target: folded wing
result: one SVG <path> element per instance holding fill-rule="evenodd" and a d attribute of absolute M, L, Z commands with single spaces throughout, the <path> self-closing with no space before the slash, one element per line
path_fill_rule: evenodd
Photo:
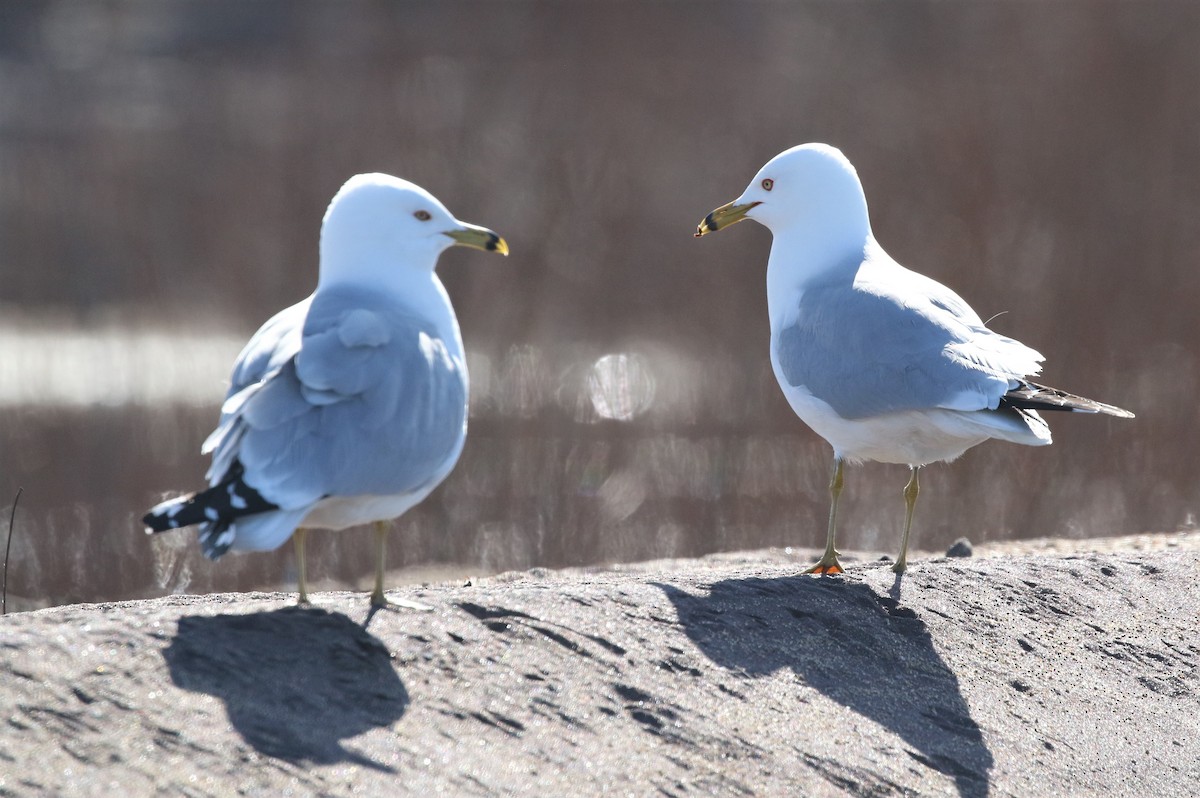
<path fill-rule="evenodd" d="M 368 293 L 342 289 L 319 294 L 307 309 L 295 353 L 290 352 L 291 332 L 278 336 L 280 351 L 293 356 L 264 358 L 261 381 L 232 389 L 213 448 L 214 464 L 237 461 L 244 467 L 244 480 L 263 496 L 286 510 L 308 505 L 328 496 L 391 495 L 417 490 L 442 473 L 461 448 L 465 428 L 467 388 L 464 370 L 429 323 L 375 299 Z M 254 373 L 240 362 L 234 376 Z"/>
<path fill-rule="evenodd" d="M 1020 384 L 1024 375 L 1038 373 L 1042 356 L 1023 344 L 987 329 L 977 315 L 954 293 L 934 281 L 893 264 L 888 269 L 863 267 L 855 280 L 808 287 L 802 295 L 795 322 L 778 333 L 777 354 L 782 373 L 792 386 L 802 386 L 846 419 L 860 419 L 898 411 L 939 408 L 964 411 L 998 409 L 1002 397 Z"/>

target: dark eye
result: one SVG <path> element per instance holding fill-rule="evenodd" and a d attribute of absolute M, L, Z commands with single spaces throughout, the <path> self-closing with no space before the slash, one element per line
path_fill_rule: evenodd
<path fill-rule="evenodd" d="M 415 218 L 421 221 L 428 221 L 431 219 L 431 215 L 428 211 L 424 210 L 419 210 L 414 213 Z"/>
<path fill-rule="evenodd" d="M 771 178 L 766 178 L 761 181 L 762 188 L 766 191 L 771 191 L 775 182 Z"/>

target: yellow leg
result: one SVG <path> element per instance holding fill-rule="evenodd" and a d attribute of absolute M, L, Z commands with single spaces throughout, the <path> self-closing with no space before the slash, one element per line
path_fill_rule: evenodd
<path fill-rule="evenodd" d="M 835 458 L 835 465 L 829 488 L 831 499 L 831 504 L 825 552 L 818 562 L 804 573 L 829 574 L 843 573 L 843 569 L 838 560 L 838 553 L 835 547 L 836 519 L 838 503 L 843 484 L 843 461 L 839 458 Z"/>
<path fill-rule="evenodd" d="M 915 504 L 919 493 L 918 475 L 920 466 L 912 466 L 911 471 L 911 477 L 903 492 L 906 503 L 906 516 L 901 545 L 900 552 L 892 568 L 895 573 L 900 574 L 904 573 L 907 565 L 906 558 Z"/>
<path fill-rule="evenodd" d="M 374 524 L 376 537 L 377 552 L 375 586 L 370 598 L 371 612 L 368 619 L 379 609 L 398 610 L 402 608 L 423 611 L 432 611 L 433 607 L 408 599 L 389 600 L 384 593 L 383 582 L 386 558 L 386 539 L 390 528 L 388 522 L 379 521 Z"/>
<path fill-rule="evenodd" d="M 305 545 L 307 530 L 303 528 L 297 528 L 293 536 L 298 570 L 298 586 L 299 594 L 297 604 L 302 606 L 310 603 L 307 593 L 306 586 L 306 568 Z"/>
<path fill-rule="evenodd" d="M 370 598 L 370 602 L 373 607 L 387 607 L 390 603 L 384 594 L 383 582 L 386 554 L 386 540 L 389 528 L 386 522 L 378 521 L 374 523 L 376 538 L 377 556 L 375 586 Z"/>

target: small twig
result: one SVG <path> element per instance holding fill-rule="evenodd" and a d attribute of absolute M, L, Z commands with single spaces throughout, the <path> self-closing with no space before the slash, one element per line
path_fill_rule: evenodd
<path fill-rule="evenodd" d="M 15 515 L 18 501 L 23 492 L 23 488 L 19 487 L 11 508 L 10 523 L 7 537 L 3 567 L 3 585 L 2 594 L 0 594 L 0 615 L 5 615 L 7 607 L 7 571 L 15 520 Z"/>

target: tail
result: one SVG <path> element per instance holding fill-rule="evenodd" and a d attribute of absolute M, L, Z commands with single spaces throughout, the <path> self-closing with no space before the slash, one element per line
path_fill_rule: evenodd
<path fill-rule="evenodd" d="M 243 466 L 236 460 L 221 482 L 204 491 L 164 501 L 149 510 L 142 520 L 150 534 L 196 525 L 200 527 L 199 540 L 204 556 L 215 561 L 228 550 L 235 540 L 234 522 L 241 517 L 279 510 L 278 505 L 266 500 L 253 488 L 243 481 Z"/>
<path fill-rule="evenodd" d="M 1000 406 L 1023 410 L 1067 411 L 1109 415 L 1124 418 L 1135 418 L 1134 414 L 1124 409 L 1072 394 L 1061 390 L 1027 381 L 1021 381 L 1017 387 L 1010 390 L 1001 398 Z"/>

